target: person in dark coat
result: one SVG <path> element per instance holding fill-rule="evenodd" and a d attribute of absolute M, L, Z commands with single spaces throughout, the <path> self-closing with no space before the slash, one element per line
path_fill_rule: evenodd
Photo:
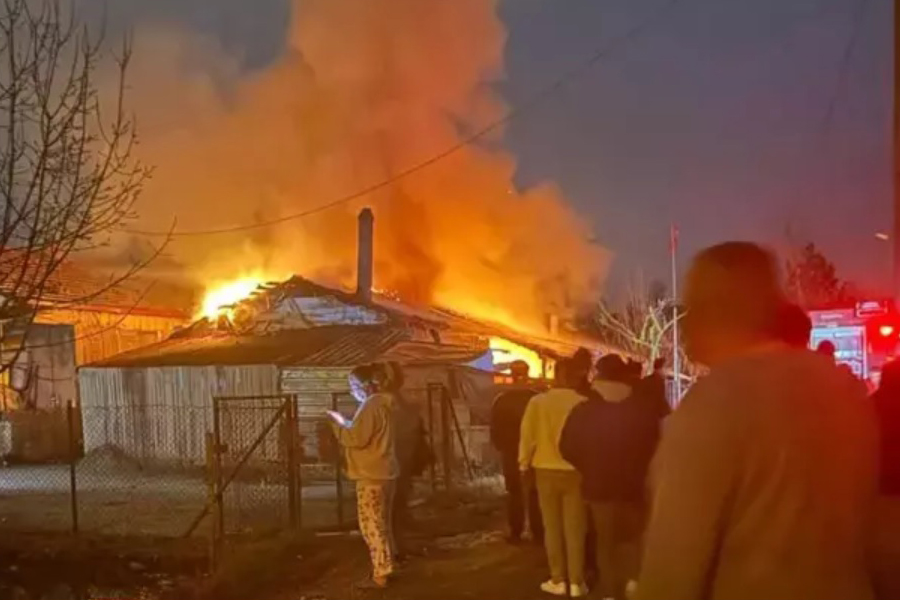
<path fill-rule="evenodd" d="M 900 573 L 897 568 L 900 563 L 900 361 L 895 360 L 883 366 L 879 388 L 871 397 L 878 421 L 880 437 L 880 464 L 879 497 L 877 508 L 874 545 L 876 595 L 880 599 L 900 598 Z"/>
<path fill-rule="evenodd" d="M 587 397 L 591 392 L 591 382 L 590 378 L 594 360 L 590 351 L 586 348 L 580 347 L 573 355 L 570 362 L 573 373 L 572 377 L 576 391 Z"/>
<path fill-rule="evenodd" d="M 617 355 L 606 355 L 597 362 L 597 377 L 593 384 L 594 396 L 572 409 L 560 438 L 560 453 L 580 472 L 582 479 L 582 494 L 589 505 L 596 536 L 596 557 L 600 598 L 624 598 L 627 585 L 637 578 L 640 554 L 640 539 L 644 521 L 647 472 L 659 438 L 659 417 L 638 399 L 631 384 L 633 370 Z"/>
<path fill-rule="evenodd" d="M 665 359 L 659 358 L 653 362 L 653 372 L 641 379 L 637 387 L 638 394 L 636 394 L 637 399 L 644 403 L 647 409 L 656 415 L 658 421 L 661 421 L 671 413 L 671 407 L 667 399 L 665 375 L 663 371 L 665 364 Z"/>
<path fill-rule="evenodd" d="M 500 393 L 495 399 L 491 410 L 490 427 L 491 442 L 501 455 L 502 468 L 507 496 L 507 514 L 509 529 L 509 540 L 514 543 L 520 542 L 524 533 L 526 509 L 528 514 L 528 524 L 532 539 L 540 543 L 543 539 L 543 527 L 536 488 L 524 480 L 518 464 L 518 459 L 521 425 L 528 403 L 537 392 L 529 383 L 529 366 L 523 361 L 514 361 L 510 366 L 510 371 L 513 381 L 512 387 Z"/>
<path fill-rule="evenodd" d="M 780 311 L 778 328 L 779 328 L 780 337 L 789 345 L 796 348 L 808 348 L 810 344 L 812 325 L 811 319 L 807 314 L 800 306 L 793 304 L 786 304 Z"/>
<path fill-rule="evenodd" d="M 388 376 L 388 388 L 395 396 L 393 411 L 393 427 L 395 435 L 395 453 L 399 470 L 395 485 L 389 522 L 393 548 L 396 561 L 404 561 L 406 552 L 406 533 L 413 523 L 409 511 L 409 501 L 413 491 L 414 479 L 422 474 L 432 458 L 425 427 L 419 411 L 406 397 L 403 391 L 405 380 L 402 367 L 397 362 L 391 362 L 386 365 Z"/>

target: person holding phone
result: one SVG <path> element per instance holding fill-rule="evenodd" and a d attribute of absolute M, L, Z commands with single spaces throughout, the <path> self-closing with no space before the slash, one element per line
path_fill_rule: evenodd
<path fill-rule="evenodd" d="M 350 392 L 360 405 L 351 421 L 333 411 L 328 412 L 336 437 L 345 452 L 347 477 L 356 482 L 357 506 L 359 529 L 368 547 L 372 564 L 372 578 L 359 585 L 364 588 L 385 588 L 395 569 L 390 527 L 390 515 L 395 483 L 399 470 L 394 450 L 393 411 L 394 398 L 390 391 L 390 375 L 383 364 L 358 366 L 349 375 Z"/>

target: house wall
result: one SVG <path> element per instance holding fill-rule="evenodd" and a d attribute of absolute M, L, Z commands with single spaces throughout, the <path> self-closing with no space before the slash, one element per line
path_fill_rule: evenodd
<path fill-rule="evenodd" d="M 300 433 L 306 462 L 328 462 L 333 451 L 330 447 L 326 411 L 333 408 L 333 399 L 337 394 L 338 408 L 347 418 L 352 417 L 357 407 L 356 402 L 350 397 L 347 379 L 351 369 L 347 367 L 338 368 L 330 367 L 314 368 L 308 367 L 282 368 L 281 377 L 281 389 L 283 393 L 297 395 Z M 440 447 L 442 432 L 449 431 L 453 439 L 454 453 L 459 460 L 463 454 L 458 442 L 454 423 L 450 422 L 445 430 L 441 423 L 442 412 L 437 394 L 432 398 L 432 414 L 430 420 L 428 409 L 428 385 L 441 384 L 452 390 L 451 379 L 455 381 L 456 394 L 452 394 L 455 413 L 469 459 L 479 464 L 485 461 L 485 444 L 487 428 L 472 424 L 470 404 L 474 399 L 467 375 L 471 370 L 459 370 L 455 376 L 450 375 L 456 368 L 446 365 L 404 367 L 404 394 L 406 401 L 418 411 L 426 427 L 433 427 L 435 446 Z M 479 377 L 490 384 L 492 377 L 485 373 Z"/>
<path fill-rule="evenodd" d="M 74 327 L 75 337 L 75 358 L 78 365 L 85 365 L 100 361 L 120 353 L 161 341 L 170 335 L 177 327 L 185 325 L 188 320 L 178 317 L 152 316 L 88 310 L 66 310 L 45 311 L 38 314 L 37 323 L 70 324 Z"/>
<path fill-rule="evenodd" d="M 4 351 L 7 360 L 17 359 L 11 368 L 0 375 L 0 397 L 2 410 L 34 409 L 43 410 L 65 407 L 67 402 L 77 400 L 77 387 L 75 381 L 75 359 L 72 327 L 67 325 L 32 324 L 28 329 L 23 347 L 20 337 L 12 336 L 5 341 L 10 345 Z"/>
<path fill-rule="evenodd" d="M 205 462 L 205 436 L 208 431 L 213 431 L 213 396 L 261 396 L 279 394 L 278 370 L 271 365 L 256 366 L 216 367 L 81 368 L 78 375 L 85 453 L 109 445 L 116 446 L 130 456 L 143 461 L 199 465 Z M 252 409 L 246 404 L 235 404 L 223 418 L 223 436 L 233 439 L 229 453 L 235 454 L 246 437 L 255 437 L 273 415 L 273 411 Z M 277 433 L 267 436 L 258 456 L 277 456 L 278 448 Z"/>
<path fill-rule="evenodd" d="M 349 367 L 298 367 L 281 369 L 280 386 L 284 394 L 296 394 L 300 435 L 304 460 L 308 462 L 330 462 L 334 450 L 331 446 L 326 411 L 332 409 L 335 395 L 338 403 L 337 409 L 349 418 L 355 413 L 356 404 L 349 394 L 348 376 L 351 370 Z"/>
<path fill-rule="evenodd" d="M 16 362 L 1 375 L 0 398 L 5 426 L 3 430 L 6 437 L 0 444 L 3 457 L 27 462 L 44 462 L 61 460 L 69 456 L 69 426 L 66 409 L 67 402 L 77 402 L 77 388 L 75 384 L 75 362 L 72 326 L 35 324 L 28 328 L 24 347 L 18 354 Z M 15 336 L 6 340 L 11 345 L 6 350 L 9 361 L 19 349 L 21 340 Z"/>

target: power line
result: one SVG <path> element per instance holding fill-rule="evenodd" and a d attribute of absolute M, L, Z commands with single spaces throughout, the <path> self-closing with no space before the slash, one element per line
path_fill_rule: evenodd
<path fill-rule="evenodd" d="M 853 25 L 839 65 L 838 76 L 835 83 L 835 87 L 830 97 L 822 124 L 822 133 L 823 137 L 829 133 L 833 121 L 834 115 L 841 92 L 845 86 L 854 50 L 858 42 L 862 24 L 866 11 L 868 0 L 857 0 L 856 9 L 853 15 Z"/>
<path fill-rule="evenodd" d="M 127 234 L 155 237 L 186 237 L 227 234 L 264 228 L 307 217 L 372 194 L 435 164 L 471 145 L 530 110 L 563 88 L 571 81 L 579 78 L 601 60 L 606 57 L 622 45 L 629 43 L 642 35 L 670 10 L 683 0 L 668 0 L 659 10 L 598 50 L 585 61 L 562 75 L 548 86 L 540 90 L 525 102 L 508 110 L 504 116 L 490 123 L 441 152 L 429 158 L 368 187 L 307 210 L 278 218 L 250 224 L 216 229 L 185 231 L 146 231 L 133 229 L 125 230 Z"/>

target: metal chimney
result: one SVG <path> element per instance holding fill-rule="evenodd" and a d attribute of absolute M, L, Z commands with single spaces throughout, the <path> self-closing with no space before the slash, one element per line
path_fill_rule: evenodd
<path fill-rule="evenodd" d="M 356 292 L 359 299 L 370 300 L 372 294 L 374 261 L 373 256 L 373 235 L 374 217 L 371 209 L 367 207 L 361 210 L 358 217 L 358 243 L 357 288 Z"/>

